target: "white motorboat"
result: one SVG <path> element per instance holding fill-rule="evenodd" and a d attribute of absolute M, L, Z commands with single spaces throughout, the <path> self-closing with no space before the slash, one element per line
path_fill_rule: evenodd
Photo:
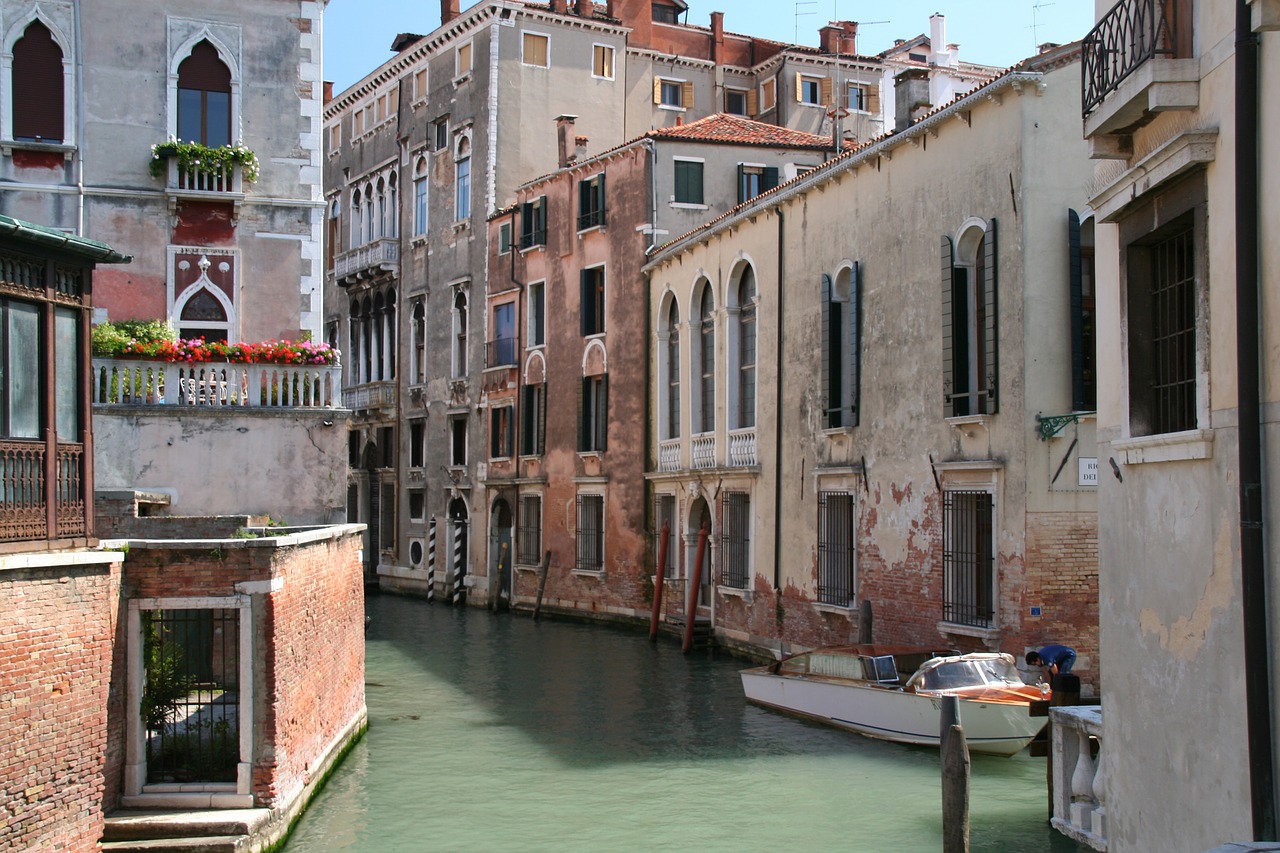
<path fill-rule="evenodd" d="M 939 745 L 942 696 L 954 695 L 959 699 L 959 715 L 970 751 L 1011 756 L 1026 746 L 1046 724 L 1047 717 L 1030 717 L 1030 702 L 1049 698 L 1049 686 L 1024 684 L 1010 655 L 1001 653 L 973 653 L 961 655 L 918 647 L 865 645 L 820 648 L 741 673 L 745 695 L 750 702 L 877 738 L 910 744 Z M 901 672 L 911 673 L 904 681 Z"/>

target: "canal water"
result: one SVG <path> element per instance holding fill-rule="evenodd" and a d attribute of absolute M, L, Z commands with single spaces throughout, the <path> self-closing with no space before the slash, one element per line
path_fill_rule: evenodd
<path fill-rule="evenodd" d="M 703 651 L 684 656 L 673 639 L 650 644 L 646 634 L 593 625 L 534 620 L 387 596 L 368 598 L 367 677 L 368 733 L 343 762 L 297 826 L 286 853 L 417 853 L 421 851 L 782 851 L 849 851 L 853 853 L 937 853 L 941 848 L 940 772 L 938 751 L 879 742 L 794 719 L 745 704 L 737 673 L 746 663 L 727 655 Z M 1045 760 L 1022 755 L 1011 758 L 972 756 L 971 850 L 1072 853 L 1079 848 L 1046 827 Z"/>

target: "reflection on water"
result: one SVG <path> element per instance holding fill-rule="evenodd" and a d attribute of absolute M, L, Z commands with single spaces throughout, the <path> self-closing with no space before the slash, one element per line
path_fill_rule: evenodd
<path fill-rule="evenodd" d="M 670 640 L 651 645 L 646 635 L 590 625 L 544 622 L 377 595 L 368 600 L 367 687 L 370 728 L 296 827 L 286 853 L 453 851 L 603 851 L 622 850 L 936 852 L 942 846 L 938 752 L 883 743 L 791 719 L 744 703 L 737 673 L 743 661 L 704 652 L 684 656 Z M 1046 829 L 1045 759 L 973 756 L 972 851 L 1075 851 L 1077 847 Z"/>

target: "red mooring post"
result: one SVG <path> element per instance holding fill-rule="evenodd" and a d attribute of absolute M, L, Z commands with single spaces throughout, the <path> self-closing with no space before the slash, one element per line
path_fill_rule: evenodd
<path fill-rule="evenodd" d="M 687 654 L 692 649 L 694 627 L 696 619 L 697 605 L 697 597 L 700 586 L 703 563 L 709 531 L 708 527 L 704 525 L 700 531 L 693 575 L 686 601 L 686 621 L 682 652 Z"/>
<path fill-rule="evenodd" d="M 668 555 L 668 543 L 670 532 L 669 523 L 664 522 L 662 529 L 656 573 L 654 596 L 650 632 L 650 640 L 656 642 L 664 588 L 665 571 Z"/>

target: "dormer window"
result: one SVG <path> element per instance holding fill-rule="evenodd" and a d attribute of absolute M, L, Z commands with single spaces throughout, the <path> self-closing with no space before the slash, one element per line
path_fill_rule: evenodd
<path fill-rule="evenodd" d="M 670 4 L 661 2 L 654 2 L 652 6 L 652 20 L 659 23 L 674 24 L 679 24 L 679 16 L 683 10 L 680 6 Z"/>

